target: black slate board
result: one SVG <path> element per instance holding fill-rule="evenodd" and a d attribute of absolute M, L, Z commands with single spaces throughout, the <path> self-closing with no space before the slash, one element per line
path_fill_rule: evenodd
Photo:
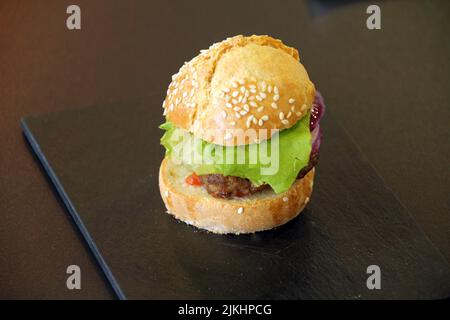
<path fill-rule="evenodd" d="M 27 138 L 119 298 L 139 299 L 256 298 L 294 299 L 301 298 L 441 298 L 450 295 L 450 266 L 417 226 L 406 210 L 386 186 L 343 129 L 329 115 L 323 120 L 324 138 L 313 197 L 307 208 L 301 216 L 276 230 L 251 235 L 231 236 L 214 235 L 183 224 L 166 214 L 158 189 L 158 170 L 164 152 L 158 141 L 162 133 L 156 126 L 162 119 L 153 115 L 161 111 L 156 100 L 153 107 L 147 103 L 133 102 L 26 118 L 21 123 Z M 371 264 L 380 265 L 382 276 L 381 290 L 368 290 L 366 286 L 366 268 Z"/>

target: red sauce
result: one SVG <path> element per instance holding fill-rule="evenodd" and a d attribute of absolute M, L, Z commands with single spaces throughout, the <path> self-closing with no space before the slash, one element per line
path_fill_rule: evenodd
<path fill-rule="evenodd" d="M 197 175 L 194 173 L 190 174 L 192 175 L 186 177 L 186 183 L 193 186 L 201 186 L 202 184 L 201 178 Z"/>

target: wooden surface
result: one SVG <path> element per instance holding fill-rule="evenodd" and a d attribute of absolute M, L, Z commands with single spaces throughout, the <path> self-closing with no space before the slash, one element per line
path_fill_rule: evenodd
<path fill-rule="evenodd" d="M 322 146 L 312 199 L 299 218 L 275 230 L 248 235 L 234 236 L 216 235 L 201 231 L 177 221 L 167 213 L 158 189 L 158 171 L 164 152 L 159 144 L 160 130 L 149 106 L 159 104 L 157 98 L 27 118 L 24 122 L 26 136 L 76 224 L 109 280 L 118 297 L 133 299 L 344 299 L 395 298 L 399 299 L 442 298 L 450 296 L 450 265 L 416 225 L 406 209 L 400 204 L 345 132 L 329 114 L 322 125 L 327 138 Z M 366 285 L 367 267 L 377 264 L 381 271 L 381 290 L 369 290 Z"/>
<path fill-rule="evenodd" d="M 193 5 L 187 2 L 111 1 L 77 1 L 82 10 L 82 31 L 68 31 L 65 26 L 67 1 L 0 1 L 0 215 L 0 298 L 113 298 L 99 271 L 24 142 L 19 123 L 21 117 L 32 114 L 100 105 L 136 98 L 155 97 L 162 102 L 171 74 L 175 73 L 181 64 L 212 43 L 234 34 L 271 34 L 300 49 L 301 58 L 314 82 L 324 95 L 329 107 L 426 235 L 446 258 L 450 261 L 449 200 L 450 182 L 448 178 L 449 136 L 450 60 L 450 43 L 446 40 L 450 30 L 448 1 L 379 1 L 382 11 L 382 31 L 370 31 L 365 28 L 365 10 L 369 2 L 355 2 L 312 17 L 306 1 L 288 1 L 275 5 L 273 1 L 232 1 L 226 6 L 212 6 L 209 1 L 198 1 Z M 71 264 L 79 264 L 83 271 L 83 290 L 67 291 L 65 268 Z M 155 109 L 153 115 L 162 121 L 159 106 L 148 106 Z"/>

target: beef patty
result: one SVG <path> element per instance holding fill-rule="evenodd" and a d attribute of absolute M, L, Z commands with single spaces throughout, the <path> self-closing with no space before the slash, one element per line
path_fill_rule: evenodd
<path fill-rule="evenodd" d="M 209 174 L 200 176 L 201 181 L 208 193 L 215 197 L 220 198 L 243 197 L 268 189 L 270 186 L 266 184 L 255 186 L 247 179 L 234 176 L 224 176 L 221 174 Z M 309 164 L 300 171 L 296 179 L 302 179 L 318 162 L 318 156 L 316 155 L 310 158 Z"/>

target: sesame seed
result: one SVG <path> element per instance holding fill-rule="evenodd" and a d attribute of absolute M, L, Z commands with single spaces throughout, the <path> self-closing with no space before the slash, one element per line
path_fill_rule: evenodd
<path fill-rule="evenodd" d="M 261 120 L 266 121 L 270 118 L 269 117 L 268 115 L 264 115 L 261 119 Z"/>
<path fill-rule="evenodd" d="M 247 99 L 251 101 L 255 99 L 255 97 L 253 96 L 251 96 Z"/>
<path fill-rule="evenodd" d="M 225 140 L 228 140 L 232 138 L 232 134 L 229 132 L 227 132 L 224 137 Z"/>
<path fill-rule="evenodd" d="M 229 123 L 230 125 L 234 126 L 237 124 L 235 123 L 237 122 L 233 121 Z"/>
<path fill-rule="evenodd" d="M 278 107 L 276 103 L 274 101 L 273 103 L 272 101 L 271 106 L 273 109 L 277 109 Z"/>
<path fill-rule="evenodd" d="M 262 106 L 258 108 L 257 111 L 257 112 L 261 112 L 264 108 L 264 106 Z"/>
<path fill-rule="evenodd" d="M 243 110 L 241 110 L 240 113 L 242 115 L 246 115 L 247 113 L 247 111 Z"/>
<path fill-rule="evenodd" d="M 263 92 L 260 92 L 259 96 L 264 99 L 268 96 Z"/>
<path fill-rule="evenodd" d="M 252 84 L 248 86 L 250 87 L 248 88 L 252 89 L 256 89 L 256 85 Z"/>
<path fill-rule="evenodd" d="M 283 120 L 285 117 L 283 112 L 280 112 L 279 115 L 280 120 Z"/>
<path fill-rule="evenodd" d="M 238 105 L 238 100 L 237 99 L 233 99 L 231 100 L 232 104 L 236 105 L 237 103 Z"/>
<path fill-rule="evenodd" d="M 229 95 L 225 95 L 225 101 L 227 101 L 227 102 L 231 100 L 231 97 Z"/>
<path fill-rule="evenodd" d="M 257 95 L 256 98 L 258 101 L 262 101 L 264 99 L 259 95 Z"/>
<path fill-rule="evenodd" d="M 254 94 L 256 94 L 256 89 L 254 88 L 250 88 L 250 92 Z"/>
<path fill-rule="evenodd" d="M 167 114 L 167 109 L 164 109 L 163 112 L 163 116 L 166 116 Z"/>
<path fill-rule="evenodd" d="M 272 91 L 272 87 L 270 84 L 267 89 L 268 93 L 271 93 Z"/>
<path fill-rule="evenodd" d="M 281 124 L 288 125 L 289 123 L 289 121 L 285 119 L 281 121 L 283 123 Z"/>
<path fill-rule="evenodd" d="M 254 115 L 249 115 L 248 118 L 249 121 L 251 121 L 255 118 Z"/>
<path fill-rule="evenodd" d="M 279 90 L 277 86 L 275 86 L 274 85 L 273 90 L 275 94 L 275 95 L 279 95 Z"/>
<path fill-rule="evenodd" d="M 169 196 L 169 192 L 167 189 L 164 194 L 166 198 Z"/>
<path fill-rule="evenodd" d="M 301 111 L 305 111 L 307 109 L 307 105 L 305 104 L 303 104 L 301 108 Z"/>
<path fill-rule="evenodd" d="M 290 110 L 289 113 L 288 113 L 286 118 L 291 118 L 289 117 L 293 114 L 292 113 Z"/>
<path fill-rule="evenodd" d="M 240 89 L 241 93 L 245 94 L 246 90 L 246 89 L 243 85 Z"/>
<path fill-rule="evenodd" d="M 238 103 L 241 103 L 243 99 L 243 96 L 239 96 L 238 99 Z"/>
<path fill-rule="evenodd" d="M 229 88 L 225 88 L 221 90 L 224 92 L 227 93 L 231 92 L 230 91 L 230 89 Z"/>
<path fill-rule="evenodd" d="M 236 97 L 240 94 L 239 93 L 238 91 L 234 91 L 232 94 L 232 97 Z"/>
<path fill-rule="evenodd" d="M 245 81 L 241 79 L 242 80 L 237 81 L 240 83 L 238 84 L 244 85 L 245 83 Z"/>
<path fill-rule="evenodd" d="M 309 201 L 311 199 L 308 197 L 306 197 L 305 202 L 306 205 Z"/>
<path fill-rule="evenodd" d="M 296 112 L 296 115 L 299 116 L 301 115 L 301 112 Z"/>
<path fill-rule="evenodd" d="M 225 104 L 227 108 L 232 108 L 232 104 L 228 102 Z"/>
<path fill-rule="evenodd" d="M 246 88 L 244 95 L 244 97 L 248 98 L 247 97 L 251 94 L 250 93 Z"/>
<path fill-rule="evenodd" d="M 273 100 L 276 101 L 280 100 L 279 99 L 279 95 L 277 94 L 276 94 L 273 96 Z"/>
<path fill-rule="evenodd" d="M 264 122 L 262 119 L 259 119 L 258 124 L 260 126 L 262 126 Z"/>
<path fill-rule="evenodd" d="M 233 88 L 238 88 L 239 85 L 238 84 L 236 81 L 234 81 L 231 83 Z"/>
<path fill-rule="evenodd" d="M 182 93 L 184 94 L 182 95 L 184 99 L 185 98 L 187 97 L 187 92 L 186 91 Z"/>
<path fill-rule="evenodd" d="M 288 197 L 283 197 L 283 202 L 288 202 L 289 198 L 288 200 Z"/>
<path fill-rule="evenodd" d="M 237 112 L 236 111 L 235 115 L 237 119 L 240 119 L 241 117 L 241 115 Z"/>
<path fill-rule="evenodd" d="M 174 105 L 172 102 L 169 106 L 169 111 L 172 111 L 174 109 Z"/>
<path fill-rule="evenodd" d="M 265 81 L 261 82 L 261 91 L 264 92 L 266 91 L 266 87 L 267 87 L 266 83 L 264 82 Z"/>
<path fill-rule="evenodd" d="M 295 105 L 291 106 L 291 111 L 294 112 L 295 106 L 293 106 Z"/>
<path fill-rule="evenodd" d="M 233 110 L 235 111 L 239 111 L 242 109 L 239 107 L 234 107 Z"/>
<path fill-rule="evenodd" d="M 257 104 L 253 101 L 251 101 L 249 102 L 250 106 L 255 107 L 257 107 Z"/>
<path fill-rule="evenodd" d="M 253 116 L 252 121 L 255 125 L 257 124 L 257 120 L 256 117 L 254 117 Z"/>
<path fill-rule="evenodd" d="M 243 207 L 239 207 L 237 211 L 238 214 L 242 214 L 244 212 L 244 208 Z"/>
<path fill-rule="evenodd" d="M 246 110 L 248 112 L 249 111 L 249 107 L 248 104 L 246 104 L 243 106 L 244 110 Z"/>
<path fill-rule="evenodd" d="M 245 104 L 247 101 L 247 97 L 245 96 L 243 97 L 241 102 Z"/>
<path fill-rule="evenodd" d="M 227 114 L 223 109 L 222 114 L 223 118 L 226 118 L 227 116 Z"/>
<path fill-rule="evenodd" d="M 291 104 L 295 103 L 295 99 L 291 98 L 288 100 L 289 104 Z"/>

